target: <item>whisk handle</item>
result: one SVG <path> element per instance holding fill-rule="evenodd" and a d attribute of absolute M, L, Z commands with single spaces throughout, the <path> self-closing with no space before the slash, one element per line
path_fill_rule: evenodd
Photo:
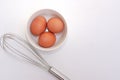
<path fill-rule="evenodd" d="M 49 73 L 50 73 L 54 76 L 60 80 L 71 80 L 69 78 L 56 69 L 57 68 L 52 67 L 49 69 Z"/>

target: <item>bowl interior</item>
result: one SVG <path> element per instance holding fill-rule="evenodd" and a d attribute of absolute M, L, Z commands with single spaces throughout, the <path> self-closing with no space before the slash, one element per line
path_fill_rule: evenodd
<path fill-rule="evenodd" d="M 48 51 L 53 50 L 61 46 L 65 39 L 67 34 L 67 26 L 65 20 L 62 16 L 63 15 L 61 15 L 57 12 L 53 10 L 48 9 L 44 9 L 39 11 L 38 11 L 31 16 L 28 22 L 26 34 L 27 39 L 32 46 L 40 50 Z M 62 32 L 54 34 L 56 35 L 56 43 L 51 47 L 47 48 L 41 47 L 38 43 L 38 36 L 31 35 L 33 34 L 30 32 L 30 27 L 32 21 L 34 21 L 32 20 L 38 16 L 44 16 L 45 17 L 47 21 L 52 17 L 58 17 L 63 21 L 64 25 L 64 30 Z"/>

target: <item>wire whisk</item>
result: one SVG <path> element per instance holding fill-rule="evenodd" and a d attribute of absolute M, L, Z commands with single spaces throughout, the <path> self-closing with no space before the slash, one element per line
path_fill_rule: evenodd
<path fill-rule="evenodd" d="M 12 34 L 6 33 L 8 34 L 3 34 L 5 35 L 1 36 L 0 40 L 0 44 L 3 50 L 7 51 L 6 52 L 10 53 L 14 56 L 16 56 L 18 58 L 28 62 L 38 67 L 42 68 L 46 70 L 58 79 L 61 80 L 70 80 L 69 78 L 64 75 L 56 69 L 48 64 L 46 60 L 39 54 L 37 52 L 32 46 L 31 44 L 30 44 L 25 40 L 19 36 L 14 34 Z"/>

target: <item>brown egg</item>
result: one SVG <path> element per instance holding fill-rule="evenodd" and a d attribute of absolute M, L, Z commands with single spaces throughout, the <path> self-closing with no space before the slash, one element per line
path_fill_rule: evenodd
<path fill-rule="evenodd" d="M 56 17 L 51 18 L 49 19 L 47 24 L 48 30 L 54 33 L 58 33 L 63 31 L 64 27 L 64 23 L 63 22 L 60 18 Z"/>
<path fill-rule="evenodd" d="M 31 33 L 34 35 L 39 35 L 43 32 L 45 31 L 46 27 L 46 20 L 43 16 L 39 16 L 35 18 L 32 22 L 30 28 Z"/>
<path fill-rule="evenodd" d="M 49 32 L 45 32 L 43 33 L 39 36 L 39 40 L 38 41 L 39 45 L 46 48 L 50 47 L 54 45 L 56 40 L 56 37 L 53 33 Z"/>

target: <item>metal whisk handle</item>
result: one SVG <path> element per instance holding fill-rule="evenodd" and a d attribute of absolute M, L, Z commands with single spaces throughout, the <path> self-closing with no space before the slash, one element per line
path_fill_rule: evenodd
<path fill-rule="evenodd" d="M 48 69 L 49 73 L 50 73 L 54 76 L 60 80 L 70 80 L 70 79 L 59 71 L 55 68 L 54 67 L 50 67 L 49 71 Z"/>

